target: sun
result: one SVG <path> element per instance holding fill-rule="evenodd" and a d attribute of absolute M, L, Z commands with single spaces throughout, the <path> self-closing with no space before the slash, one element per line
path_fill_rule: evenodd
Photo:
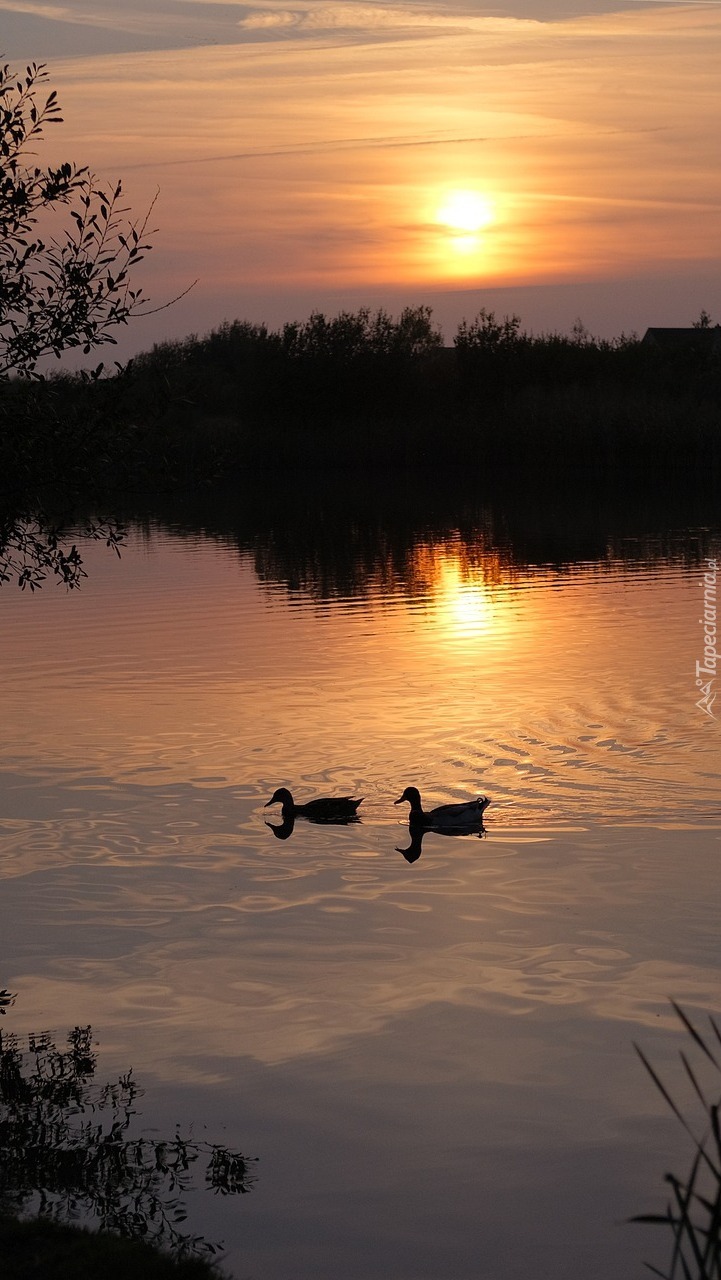
<path fill-rule="evenodd" d="M 467 235 L 476 233 L 490 224 L 494 217 L 493 207 L 489 199 L 481 193 L 468 190 L 455 190 L 448 194 L 436 213 L 437 221 L 459 235 Z"/>

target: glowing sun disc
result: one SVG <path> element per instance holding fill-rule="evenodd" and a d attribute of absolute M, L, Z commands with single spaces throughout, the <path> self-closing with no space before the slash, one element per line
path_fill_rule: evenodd
<path fill-rule="evenodd" d="M 460 234 L 467 234 L 476 232 L 487 226 L 493 219 L 493 211 L 490 201 L 481 194 L 470 191 L 457 191 L 450 194 L 436 215 L 439 222 Z"/>

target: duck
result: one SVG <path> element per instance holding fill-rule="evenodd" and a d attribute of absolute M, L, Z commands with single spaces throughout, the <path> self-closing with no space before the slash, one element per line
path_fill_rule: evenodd
<path fill-rule="evenodd" d="M 290 791 L 284 787 L 279 787 L 264 807 L 280 802 L 284 824 L 301 815 L 314 822 L 348 822 L 357 818 L 357 810 L 364 798 L 340 797 L 324 797 L 315 799 L 303 804 L 296 804 Z"/>
<path fill-rule="evenodd" d="M 490 803 L 489 797 L 480 796 L 473 800 L 464 802 L 442 805 L 428 811 L 423 810 L 420 793 L 416 787 L 408 786 L 394 803 L 396 805 L 406 801 L 410 803 L 409 824 L 428 827 L 469 827 L 481 823 L 484 811 Z"/>

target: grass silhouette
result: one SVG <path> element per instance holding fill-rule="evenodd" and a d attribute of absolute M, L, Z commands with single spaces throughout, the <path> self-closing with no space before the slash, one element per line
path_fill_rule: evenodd
<path fill-rule="evenodd" d="M 690 1170 L 684 1179 L 670 1172 L 664 1176 L 672 1192 L 664 1213 L 639 1214 L 630 1221 L 664 1226 L 670 1230 L 673 1243 L 668 1272 L 646 1263 L 653 1273 L 667 1280 L 718 1280 L 721 1276 L 721 1124 L 719 1118 L 721 1098 L 714 1101 L 708 1095 L 687 1053 L 682 1050 L 679 1055 L 686 1075 L 702 1114 L 700 1130 L 688 1119 L 643 1051 L 635 1044 L 636 1051 L 653 1082 L 691 1140 L 693 1151 Z M 721 1076 L 721 1032 L 715 1019 L 709 1015 L 709 1031 L 704 1035 L 694 1025 L 688 1016 L 675 1002 L 670 1002 L 706 1067 L 710 1066 L 713 1074 Z"/>

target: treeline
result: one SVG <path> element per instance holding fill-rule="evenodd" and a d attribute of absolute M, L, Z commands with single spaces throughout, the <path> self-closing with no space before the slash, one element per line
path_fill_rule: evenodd
<path fill-rule="evenodd" d="M 701 465 L 717 460 L 721 365 L 701 329 L 698 343 L 662 353 L 632 335 L 609 340 L 595 338 L 578 324 L 570 335 L 526 333 L 517 315 L 500 319 L 485 310 L 458 328 L 452 347 L 446 347 L 428 307 L 403 310 L 399 319 L 365 309 L 328 318 L 320 313 L 276 330 L 242 321 L 227 323 L 206 336 L 161 344 L 135 361 L 131 374 L 134 413 L 159 416 L 176 440 L 193 433 L 225 450 L 229 461 L 301 465 L 347 462 L 435 466 L 463 461 L 474 467 L 482 463 L 590 466 L 622 460 L 694 459 Z"/>
<path fill-rule="evenodd" d="M 554 333 L 537 336 L 523 331 L 516 315 L 497 320 L 493 312 L 481 310 L 475 320 L 460 324 L 451 348 L 446 347 L 429 308 L 405 309 L 397 321 L 383 311 L 344 312 L 331 319 L 316 312 L 305 323 L 290 323 L 275 331 L 246 321 L 227 322 L 206 336 L 159 344 L 133 362 L 134 375 L 147 395 L 161 385 L 178 397 L 178 402 L 229 415 L 283 413 L 312 419 L 369 410 L 409 412 L 429 407 L 479 412 L 508 405 L 522 389 L 568 390 L 598 387 L 651 391 L 668 397 L 709 396 L 718 391 L 719 365 L 708 358 L 708 343 L 683 346 L 669 356 L 641 343 L 636 335 L 609 340 L 595 338 L 578 323 L 570 335 Z"/>
<path fill-rule="evenodd" d="M 33 447 L 22 454 L 27 472 L 40 474 L 42 454 L 61 475 L 64 462 L 92 451 L 95 470 L 126 484 L 136 477 L 207 481 L 252 467 L 323 468 L 348 465 L 422 467 L 464 466 L 480 471 L 489 465 L 541 472 L 597 467 L 718 469 L 720 461 L 721 354 L 708 329 L 698 328 L 698 339 L 665 351 L 641 342 L 635 334 L 610 340 L 594 338 L 579 323 L 570 334 L 528 334 L 517 316 L 499 318 L 485 310 L 458 328 L 452 347 L 446 347 L 427 307 L 405 309 L 398 319 L 366 309 L 329 318 L 319 313 L 276 330 L 246 321 L 227 322 L 206 336 L 159 344 L 113 376 L 54 378 L 43 384 L 12 384 L 4 389 L 18 413 L 36 425 L 24 434 Z"/>

